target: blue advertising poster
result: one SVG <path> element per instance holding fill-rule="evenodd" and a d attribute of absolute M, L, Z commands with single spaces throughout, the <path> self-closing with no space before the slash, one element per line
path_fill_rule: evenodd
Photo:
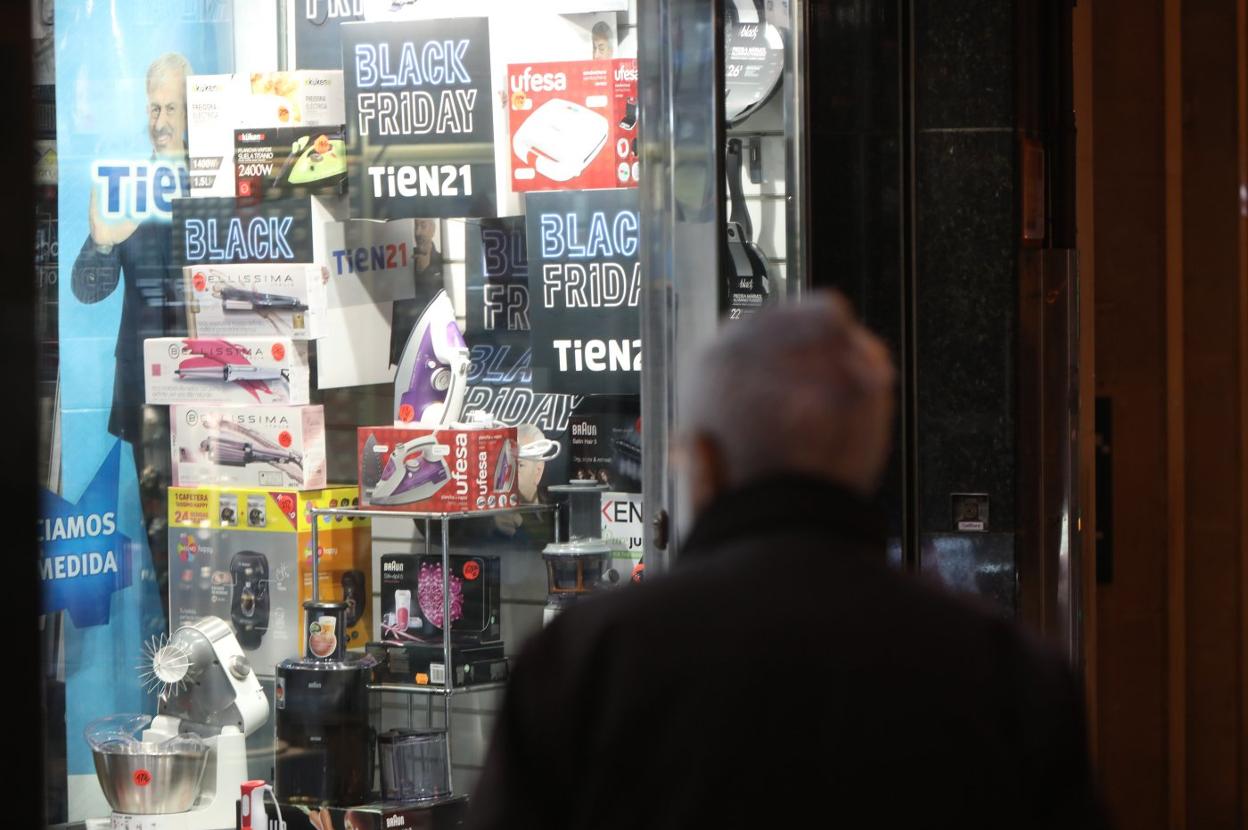
<path fill-rule="evenodd" d="M 185 76 L 231 71 L 233 11 L 230 0 L 113 0 L 106 2 L 77 1 L 55 4 L 55 46 L 59 233 L 63 249 L 59 264 L 61 468 L 59 493 L 45 493 L 39 524 L 44 612 L 65 614 L 61 656 L 66 684 L 66 723 L 68 775 L 94 775 L 82 728 L 95 717 L 122 712 L 154 712 L 154 703 L 142 690 L 137 671 L 144 641 L 167 628 L 140 492 L 139 459 L 145 434 L 141 353 L 143 337 L 183 333 L 177 274 L 171 268 L 170 221 L 173 199 L 187 193 Z M 149 519 L 163 523 L 162 506 L 148 503 Z M 147 441 L 168 441 L 148 428 Z"/>

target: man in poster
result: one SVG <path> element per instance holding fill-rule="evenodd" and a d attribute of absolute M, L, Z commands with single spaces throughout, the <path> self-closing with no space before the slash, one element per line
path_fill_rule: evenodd
<path fill-rule="evenodd" d="M 110 297 L 124 277 L 124 299 L 115 352 L 116 366 L 109 432 L 133 444 L 137 471 L 144 471 L 141 452 L 143 405 L 142 343 L 145 338 L 184 332 L 183 310 L 176 295 L 181 277 L 171 258 L 171 225 L 159 215 L 108 217 L 99 202 L 112 196 L 93 187 L 88 206 L 89 235 L 75 261 L 71 280 L 74 297 L 84 304 L 95 304 Z M 146 75 L 148 131 L 152 149 L 151 162 L 165 163 L 186 171 L 186 77 L 192 72 L 188 61 L 180 54 L 170 52 L 151 62 Z"/>
<path fill-rule="evenodd" d="M 143 508 L 157 578 L 162 584 L 166 573 L 164 526 L 164 486 L 168 484 L 167 407 L 144 408 L 143 339 L 185 332 L 184 309 L 176 293 L 181 287 L 180 271 L 172 261 L 171 224 L 158 214 L 110 217 L 108 208 L 121 207 L 120 195 L 93 186 L 88 205 L 89 234 L 73 264 L 71 288 L 76 299 L 85 304 L 96 304 L 110 297 L 124 277 L 123 302 L 114 355 L 116 362 L 108 431 L 132 446 Z M 186 77 L 193 72 L 185 56 L 172 51 L 153 60 L 146 73 L 147 131 L 151 144 L 153 169 L 162 164 L 179 170 L 177 186 L 185 194 L 186 146 Z M 156 422 L 149 425 L 147 435 L 158 444 L 156 465 L 144 463 L 144 416 Z M 160 593 L 167 614 L 167 593 Z M 107 204 L 117 195 L 116 204 Z"/>

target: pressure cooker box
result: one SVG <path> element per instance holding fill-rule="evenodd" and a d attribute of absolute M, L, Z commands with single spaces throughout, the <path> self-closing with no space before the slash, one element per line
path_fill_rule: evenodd
<path fill-rule="evenodd" d="M 278 662 L 302 654 L 302 603 L 311 597 L 310 522 L 307 507 L 350 505 L 356 496 L 356 488 L 339 486 L 317 491 L 203 486 L 168 488 L 170 622 L 173 629 L 206 616 L 217 616 L 230 624 L 259 676 L 273 676 Z M 371 527 L 367 518 L 320 517 L 320 599 L 348 602 L 347 648 L 363 650 L 371 629 Z"/>

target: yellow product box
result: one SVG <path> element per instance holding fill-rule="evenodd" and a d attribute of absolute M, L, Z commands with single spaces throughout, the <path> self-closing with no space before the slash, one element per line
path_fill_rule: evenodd
<path fill-rule="evenodd" d="M 358 487 L 335 486 L 316 491 L 202 486 L 168 488 L 170 617 L 172 629 L 206 616 L 217 616 L 230 624 L 259 676 L 274 676 L 276 664 L 290 657 L 303 655 L 303 603 L 312 596 L 310 507 L 358 506 Z M 371 527 L 369 519 L 321 516 L 318 531 L 320 600 L 346 601 L 346 648 L 363 651 L 371 630 Z"/>

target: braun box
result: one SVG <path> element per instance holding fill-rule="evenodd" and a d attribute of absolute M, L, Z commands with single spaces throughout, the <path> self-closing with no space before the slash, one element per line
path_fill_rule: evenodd
<path fill-rule="evenodd" d="M 442 557 L 435 555 L 394 554 L 381 556 L 381 641 L 397 644 L 441 642 L 444 628 Z M 450 557 L 451 633 L 453 643 L 489 643 L 501 640 L 500 580 L 500 561 L 498 557 L 454 555 Z"/>
<path fill-rule="evenodd" d="M 436 513 L 457 513 L 513 507 L 519 503 L 516 485 L 518 458 L 515 427 L 464 428 L 408 427 L 360 427 L 357 431 L 361 505 L 372 509 Z"/>
<path fill-rule="evenodd" d="M 178 486 L 213 484 L 249 487 L 278 487 L 304 490 L 326 487 L 326 456 L 323 406 L 214 407 L 210 406 L 176 405 L 171 408 L 170 421 L 173 485 Z"/>
<path fill-rule="evenodd" d="M 216 616 L 230 624 L 258 675 L 272 676 L 281 660 L 302 655 L 302 603 L 311 598 L 311 526 L 308 508 L 347 505 L 355 496 L 355 488 L 341 486 L 318 491 L 200 486 L 168 489 L 168 557 L 170 620 L 172 630 L 206 616 Z M 318 537 L 320 599 L 347 602 L 344 637 L 347 648 L 363 650 L 372 625 L 371 594 L 371 526 L 366 518 L 320 517 Z"/>
<path fill-rule="evenodd" d="M 230 265 L 189 266 L 183 269 L 185 292 L 188 299 L 188 328 L 191 337 L 285 336 L 298 340 L 319 338 L 322 334 L 325 315 L 327 272 L 318 266 L 307 264 L 285 265 Z"/>
<path fill-rule="evenodd" d="M 153 338 L 144 341 L 145 402 L 149 404 L 300 405 L 309 403 L 309 370 L 306 343 L 283 337 L 238 337 L 229 339 L 213 338 Z"/>
<path fill-rule="evenodd" d="M 196 197 L 214 196 L 234 198 L 236 194 L 235 131 L 244 128 L 340 127 L 345 121 L 345 96 L 342 71 L 294 71 L 282 72 L 191 76 L 187 78 L 187 129 L 192 195 Z"/>

